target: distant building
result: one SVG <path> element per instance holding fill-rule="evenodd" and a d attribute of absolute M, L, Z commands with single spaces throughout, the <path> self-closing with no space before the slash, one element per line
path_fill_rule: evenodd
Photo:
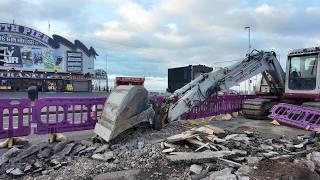
<path fill-rule="evenodd" d="M 188 83 L 190 82 L 201 74 L 204 73 L 210 72 L 214 69 L 212 67 L 208 67 L 204 65 L 189 65 L 189 66 L 174 68 L 168 69 L 168 92 L 172 92 L 171 93 L 187 84 Z"/>
<path fill-rule="evenodd" d="M 37 86 L 39 91 L 91 91 L 92 75 L 94 72 L 94 62 L 98 54 L 96 52 L 92 47 L 88 48 L 81 41 L 77 40 L 71 42 L 63 37 L 58 35 L 47 36 L 43 33 L 28 27 L 15 24 L 4 23 L 0 23 L 0 91 L 26 91 L 29 86 Z"/>

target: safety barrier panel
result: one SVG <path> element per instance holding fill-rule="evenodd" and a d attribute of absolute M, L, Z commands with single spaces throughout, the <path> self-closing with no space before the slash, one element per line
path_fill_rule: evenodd
<path fill-rule="evenodd" d="M 230 113 L 241 110 L 241 108 L 243 100 L 257 97 L 254 95 L 225 95 L 223 96 L 211 96 L 206 99 L 202 104 L 196 107 L 193 107 L 192 109 L 181 116 L 180 119 L 194 119 L 206 117 L 216 115 Z"/>
<path fill-rule="evenodd" d="M 37 99 L 34 103 L 27 99 L 20 99 L 16 100 L 8 99 L 0 99 L 0 138 L 4 138 L 21 136 L 25 136 L 31 134 L 31 121 L 35 124 L 34 133 L 39 134 L 53 133 L 93 129 L 102 112 L 103 106 L 106 100 L 106 97 L 48 97 Z M 192 109 L 181 116 L 181 119 L 200 118 L 213 115 L 229 113 L 240 110 L 243 99 L 253 98 L 256 96 L 236 95 L 226 95 L 224 96 L 212 96 L 207 98 L 200 106 L 192 108 Z M 149 98 L 159 101 L 163 101 L 164 97 L 156 96 Z"/>
<path fill-rule="evenodd" d="M 93 129 L 97 120 L 99 116 L 96 112 L 101 112 L 106 99 L 105 97 L 53 97 L 51 98 L 45 98 L 36 100 L 35 105 L 33 108 L 33 120 L 37 125 L 34 129 L 34 133 L 37 134 L 55 133 L 62 132 L 75 131 L 82 130 Z"/>
<path fill-rule="evenodd" d="M 30 120 L 31 122 L 31 110 L 30 106 L 31 102 L 29 99 L 0 99 L 0 138 L 5 138 L 23 136 L 29 135 L 31 131 Z"/>
<path fill-rule="evenodd" d="M 270 109 L 271 114 L 268 117 L 284 123 L 302 128 L 311 130 L 315 128 L 320 128 L 320 110 L 315 109 L 307 107 L 305 107 L 289 104 L 284 103 L 280 103 L 274 106 L 273 106 L 271 110 Z"/>

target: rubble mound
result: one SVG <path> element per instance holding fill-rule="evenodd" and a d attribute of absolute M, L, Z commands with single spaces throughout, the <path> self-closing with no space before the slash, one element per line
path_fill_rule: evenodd
<path fill-rule="evenodd" d="M 45 142 L 29 146 L 15 146 L 1 155 L 0 162 L 0 179 L 93 179 L 97 180 L 104 176 L 108 179 L 235 179 L 319 179 L 320 165 L 320 136 L 316 131 L 306 135 L 287 138 L 283 137 L 271 138 L 257 131 L 252 131 L 248 128 L 235 130 L 223 129 L 210 125 L 205 125 L 200 127 L 188 128 L 181 123 L 173 122 L 160 131 L 153 130 L 148 126 L 142 124 L 135 128 L 127 130 L 108 144 L 98 137 L 79 141 L 64 141 L 49 144 Z"/>

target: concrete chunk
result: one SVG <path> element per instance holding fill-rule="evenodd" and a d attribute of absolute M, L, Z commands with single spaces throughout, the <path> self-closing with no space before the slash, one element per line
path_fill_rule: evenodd
<path fill-rule="evenodd" d="M 135 180 L 137 176 L 141 173 L 141 169 L 132 169 L 130 170 L 126 170 L 110 172 L 98 175 L 94 177 L 93 176 L 93 180 Z"/>
<path fill-rule="evenodd" d="M 171 155 L 167 156 L 167 157 L 171 162 L 176 163 L 184 162 L 201 163 L 210 162 L 219 158 L 226 158 L 236 154 L 235 153 L 231 151 L 205 151 L 203 152 L 188 152 Z"/>
<path fill-rule="evenodd" d="M 201 165 L 193 164 L 190 166 L 190 171 L 191 173 L 200 174 L 203 168 Z"/>

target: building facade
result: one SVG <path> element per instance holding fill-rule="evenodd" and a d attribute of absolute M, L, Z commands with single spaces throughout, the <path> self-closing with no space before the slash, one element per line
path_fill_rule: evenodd
<path fill-rule="evenodd" d="M 172 93 L 176 90 L 179 89 L 203 73 L 211 72 L 213 69 L 212 67 L 208 67 L 203 65 L 189 65 L 189 66 L 174 68 L 168 69 L 168 87 L 167 91 L 171 93 Z"/>
<path fill-rule="evenodd" d="M 21 91 L 25 91 L 29 86 L 33 85 L 37 86 L 39 91 L 92 91 L 92 75 L 94 72 L 94 62 L 97 55 L 96 51 L 92 47 L 88 48 L 79 40 L 72 42 L 59 35 L 53 35 L 50 37 L 38 31 L 28 27 L 15 24 L 4 23 L 0 23 L 0 90 Z"/>

